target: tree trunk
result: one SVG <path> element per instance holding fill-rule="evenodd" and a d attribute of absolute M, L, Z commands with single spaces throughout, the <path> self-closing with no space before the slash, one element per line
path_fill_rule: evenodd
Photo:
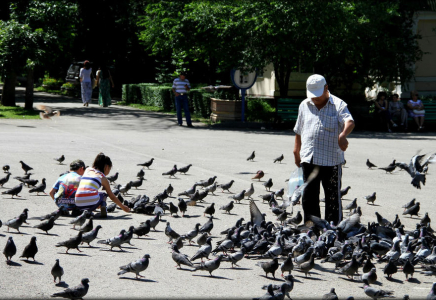
<path fill-rule="evenodd" d="M 17 75 L 16 75 L 15 71 L 11 71 L 6 74 L 3 87 L 1 101 L 1 105 L 6 106 L 16 106 L 15 99 L 15 87 Z"/>
<path fill-rule="evenodd" d="M 285 98 L 288 96 L 289 80 L 291 72 L 291 67 L 287 65 L 284 59 L 281 59 L 277 61 L 273 62 L 276 79 L 279 86 L 280 92 L 280 98 Z"/>
<path fill-rule="evenodd" d="M 33 109 L 34 93 L 34 69 L 32 68 L 28 68 L 27 73 L 27 81 L 25 95 L 25 109 L 31 110 Z"/>

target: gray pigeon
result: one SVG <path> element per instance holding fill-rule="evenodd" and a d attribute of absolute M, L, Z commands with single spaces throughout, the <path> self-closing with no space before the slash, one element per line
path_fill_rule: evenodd
<path fill-rule="evenodd" d="M 254 199 L 251 196 L 253 195 L 255 190 L 254 189 L 253 183 L 251 183 L 250 187 L 247 191 L 246 189 L 244 196 L 248 198 L 246 199 Z"/>
<path fill-rule="evenodd" d="M 22 168 L 25 172 L 26 175 L 28 171 L 33 170 L 33 168 L 29 166 L 22 161 L 20 161 Z"/>
<path fill-rule="evenodd" d="M 288 272 L 288 274 L 291 274 L 291 272 L 293 269 L 294 268 L 292 258 L 292 253 L 289 253 L 287 258 L 284 260 L 280 266 L 280 269 L 282 273 L 281 276 L 283 277 L 285 272 Z"/>
<path fill-rule="evenodd" d="M 226 254 L 228 255 L 224 257 L 222 261 L 227 261 L 231 262 L 232 268 L 234 268 L 234 265 L 238 267 L 240 266 L 236 263 L 243 259 L 246 252 L 247 252 L 245 247 L 241 247 L 240 251 L 238 251 L 232 254 Z"/>
<path fill-rule="evenodd" d="M 172 247 L 172 258 L 176 263 L 178 265 L 174 266 L 177 267 L 177 266 L 181 269 L 182 269 L 181 265 L 185 265 L 187 266 L 194 267 L 193 263 L 188 259 L 188 256 L 179 252 L 179 249 L 176 244 L 173 244 Z"/>
<path fill-rule="evenodd" d="M 64 206 L 60 206 L 62 207 L 59 207 L 59 209 L 53 212 L 42 217 L 41 216 L 41 220 L 46 220 L 50 219 L 51 216 L 53 216 L 55 221 L 61 216 L 63 211 L 65 211 L 65 210 Z"/>
<path fill-rule="evenodd" d="M 160 220 L 160 218 L 161 212 L 157 212 L 155 216 L 149 219 L 150 221 L 150 227 L 153 228 L 154 231 L 156 231 L 155 227 L 159 224 Z"/>
<path fill-rule="evenodd" d="M 352 202 L 345 207 L 345 209 L 350 211 L 350 212 L 355 209 L 357 208 L 357 198 L 355 198 Z"/>
<path fill-rule="evenodd" d="M 58 297 L 67 298 L 73 300 L 77 299 L 81 299 L 87 294 L 89 287 L 89 282 L 90 282 L 88 278 L 83 278 L 78 286 L 72 288 L 68 288 L 66 289 L 62 292 L 52 294 L 51 297 Z"/>
<path fill-rule="evenodd" d="M 138 275 L 140 277 L 145 277 L 139 274 L 139 273 L 146 270 L 149 264 L 150 255 L 149 254 L 145 254 L 140 260 L 137 260 L 130 263 L 126 265 L 120 267 L 121 271 L 116 274 L 118 275 L 122 275 L 129 272 L 137 274 L 136 275 L 136 279 L 138 279 Z"/>
<path fill-rule="evenodd" d="M 199 258 L 200 258 L 202 262 L 204 257 L 208 259 L 209 256 L 212 250 L 212 243 L 211 245 L 212 238 L 208 237 L 206 240 L 206 243 L 192 256 L 190 260 L 193 261 Z"/>
<path fill-rule="evenodd" d="M 137 180 L 135 181 L 130 181 L 131 185 L 130 183 L 131 187 L 135 187 L 135 189 L 136 189 L 141 186 L 142 186 L 142 184 L 144 180 L 144 178 L 142 177 Z"/>
<path fill-rule="evenodd" d="M 185 174 L 187 173 L 192 165 L 193 164 L 189 164 L 189 165 L 182 167 L 178 169 L 177 168 L 177 172 Z"/>
<path fill-rule="evenodd" d="M 377 167 L 377 166 L 370 162 L 368 158 L 366 164 L 368 167 L 368 169 L 372 169 L 373 167 Z"/>
<path fill-rule="evenodd" d="M 8 220 L 5 224 L 8 228 L 7 232 L 8 231 L 9 233 L 9 228 L 11 228 L 15 229 L 20 233 L 19 227 L 21 227 L 24 222 L 24 221 L 26 217 L 24 214 L 20 214 L 20 216 L 16 218 Z"/>
<path fill-rule="evenodd" d="M 251 155 L 247 158 L 247 161 L 251 160 L 252 162 L 254 160 L 255 156 L 255 151 L 253 151 Z"/>
<path fill-rule="evenodd" d="M 11 175 L 11 173 L 7 173 L 7 175 L 3 178 L 0 179 L 0 185 L 2 188 L 4 184 L 7 183 Z"/>
<path fill-rule="evenodd" d="M 198 266 L 198 264 L 194 266 L 195 268 L 195 270 L 204 270 L 209 272 L 211 277 L 212 275 L 213 277 L 212 272 L 215 270 L 219 268 L 220 264 L 221 261 L 224 256 L 223 254 L 219 254 L 215 259 L 209 261 L 203 262 L 201 262 Z"/>
<path fill-rule="evenodd" d="M 36 237 L 34 236 L 32 236 L 29 244 L 27 245 L 26 246 L 20 258 L 23 257 L 27 259 L 28 260 L 30 256 L 35 262 L 35 256 L 38 251 L 38 248 L 36 244 Z"/>
<path fill-rule="evenodd" d="M 173 239 L 176 239 L 180 237 L 181 236 L 170 227 L 170 222 L 168 222 L 166 223 L 165 234 L 169 239 L 168 243 L 172 242 Z"/>
<path fill-rule="evenodd" d="M 281 163 L 284 158 L 284 156 L 282 153 L 281 156 L 280 156 L 275 159 L 274 158 L 274 163 L 278 162 Z"/>
<path fill-rule="evenodd" d="M 280 285 L 272 285 L 272 290 L 275 292 L 281 291 L 283 295 L 286 295 L 290 300 L 291 298 L 289 294 L 293 289 L 294 285 L 294 279 L 293 275 L 289 275 L 291 274 L 284 276 L 282 276 L 286 282 Z M 269 286 L 265 285 L 261 288 L 263 289 L 267 289 L 268 287 Z M 275 297 L 279 296 L 279 294 L 274 294 Z M 284 288 L 284 289 L 281 288 L 285 287 Z M 280 298 L 283 299 L 283 298 L 284 297 Z"/>
<path fill-rule="evenodd" d="M 283 201 L 284 189 L 285 188 L 283 188 L 279 190 L 274 193 L 276 198 L 276 200 L 279 196 Z"/>
<path fill-rule="evenodd" d="M 186 235 L 182 235 L 181 238 L 189 241 L 189 244 L 191 244 L 192 240 L 193 239 L 198 236 L 199 231 L 199 227 L 202 225 L 199 223 L 198 222 L 195 226 L 194 230 L 189 231 Z"/>
<path fill-rule="evenodd" d="M 331 288 L 330 292 L 326 294 L 323 295 L 322 300 L 337 300 L 339 299 L 335 291 L 335 288 Z"/>
<path fill-rule="evenodd" d="M 79 232 L 77 236 L 65 241 L 61 242 L 60 241 L 57 245 L 56 243 L 56 247 L 65 247 L 67 248 L 66 253 L 68 253 L 68 250 L 71 249 L 76 249 L 80 252 L 82 252 L 79 248 L 79 246 L 82 240 L 82 237 L 83 233 L 81 232 Z"/>
<path fill-rule="evenodd" d="M 166 189 L 167 194 L 170 196 L 172 195 L 172 193 L 174 190 L 173 186 L 170 184 L 169 185 Z"/>
<path fill-rule="evenodd" d="M 61 163 L 65 160 L 65 156 L 64 155 L 60 155 L 62 156 L 58 158 L 54 158 L 55 161 L 59 162 L 59 164 L 63 164 Z"/>
<path fill-rule="evenodd" d="M 83 233 L 90 232 L 92 229 L 93 231 L 93 217 L 91 216 L 86 224 L 82 225 L 79 230 L 80 231 L 85 232 Z"/>
<path fill-rule="evenodd" d="M 206 232 L 210 235 L 212 233 L 210 233 L 214 226 L 213 221 L 213 216 L 210 216 L 208 221 L 200 227 L 199 232 L 202 233 Z"/>
<path fill-rule="evenodd" d="M 13 197 L 14 196 L 21 197 L 17 195 L 22 191 L 22 190 L 24 183 L 20 183 L 20 184 L 8 190 L 2 192 L 2 194 L 8 194 L 13 196 L 11 197 L 12 199 Z"/>
<path fill-rule="evenodd" d="M 436 282 L 433 282 L 431 289 L 426 299 L 429 300 L 436 300 Z"/>
<path fill-rule="evenodd" d="M 227 204 L 223 206 L 220 207 L 220 210 L 224 210 L 226 212 L 230 214 L 230 212 L 234 207 L 234 202 L 233 200 L 231 201 Z"/>
<path fill-rule="evenodd" d="M 16 254 L 17 250 L 14 242 L 12 237 L 11 235 L 8 239 L 8 240 L 3 251 L 3 253 L 5 256 L 7 260 L 7 262 L 10 262 L 13 256 Z"/>
<path fill-rule="evenodd" d="M 264 271 L 265 273 L 265 275 L 268 279 L 268 273 L 271 273 L 274 279 L 275 277 L 275 273 L 278 268 L 279 268 L 278 260 L 279 259 L 275 258 L 270 261 L 266 262 L 261 262 L 256 264 L 256 265 L 261 267 Z"/>
<path fill-rule="evenodd" d="M 112 248 L 110 249 L 112 252 L 113 247 L 118 247 L 121 251 L 125 251 L 121 248 L 121 244 L 123 243 L 123 238 L 126 231 L 124 229 L 120 231 L 119 235 L 116 236 L 112 238 L 104 240 L 100 240 L 96 243 L 101 244 L 105 244 L 110 246 Z"/>
<path fill-rule="evenodd" d="M 353 276 L 358 271 L 359 265 L 356 260 L 356 258 L 357 257 L 353 256 L 351 261 L 348 263 L 343 267 L 339 269 L 339 272 L 344 274 L 347 275 L 348 278 L 353 278 L 349 276 Z"/>
<path fill-rule="evenodd" d="M 234 195 L 228 197 L 228 198 L 232 198 L 233 199 L 239 203 L 240 203 L 241 200 L 244 199 L 245 193 L 247 191 L 243 190 L 241 192 Z"/>
<path fill-rule="evenodd" d="M 376 193 L 375 191 L 372 195 L 364 196 L 364 200 L 365 199 L 367 200 L 367 204 L 371 202 L 374 206 L 374 202 L 376 199 Z"/>
<path fill-rule="evenodd" d="M 146 235 L 150 232 L 151 226 L 151 224 L 150 220 L 146 220 L 145 222 L 141 222 L 139 227 L 134 227 L 133 232 L 135 234 L 140 238 L 142 236 L 148 236 Z"/>
<path fill-rule="evenodd" d="M 119 174 L 117 171 L 114 175 L 110 176 L 108 176 L 106 177 L 111 184 L 114 183 L 115 183 L 115 182 L 118 178 Z"/>
<path fill-rule="evenodd" d="M 70 224 L 73 224 L 73 228 L 74 230 L 76 225 L 81 226 L 85 223 L 86 219 L 86 216 L 88 212 L 87 210 L 84 210 L 81 215 L 75 218 L 71 221 L 70 220 Z"/>
<path fill-rule="evenodd" d="M 187 204 L 184 199 L 180 198 L 178 198 L 178 207 L 181 213 L 182 213 L 182 217 L 184 217 L 184 215 L 187 209 Z"/>
<path fill-rule="evenodd" d="M 403 212 L 403 215 L 410 215 L 410 217 L 411 219 L 413 215 L 418 216 L 419 216 L 420 204 L 420 202 L 416 202 L 416 204 L 411 207 L 407 209 Z"/>
<path fill-rule="evenodd" d="M 196 241 L 199 246 L 202 246 L 206 244 L 208 237 L 208 233 L 206 232 L 204 233 L 202 233 L 197 239 L 197 241 Z"/>
<path fill-rule="evenodd" d="M 229 193 L 230 192 L 229 188 L 230 189 L 234 182 L 234 180 L 231 180 L 231 181 L 225 184 L 222 184 L 218 185 L 222 190 L 223 193 L 226 189 Z"/>
<path fill-rule="evenodd" d="M 177 170 L 177 165 L 174 165 L 172 169 L 170 171 L 162 173 L 163 176 L 168 175 L 169 175 L 169 178 L 174 177 L 175 177 L 175 173 L 176 175 L 178 168 Z"/>
<path fill-rule="evenodd" d="M 179 210 L 177 206 L 175 206 L 172 202 L 168 203 L 171 205 L 169 207 L 170 215 L 172 218 L 174 213 L 177 217 L 178 216 L 178 212 Z"/>
<path fill-rule="evenodd" d="M 142 164 L 137 164 L 137 166 L 147 167 L 148 170 L 149 168 L 153 162 L 154 160 L 154 158 L 151 158 L 150 160 Z"/>
<path fill-rule="evenodd" d="M 51 272 L 52 275 L 54 279 L 55 284 L 56 282 L 56 278 L 59 278 L 59 283 L 61 282 L 61 278 L 64 274 L 64 270 L 63 269 L 60 265 L 59 263 L 59 259 L 56 259 L 56 262 L 54 266 L 52 267 Z"/>
<path fill-rule="evenodd" d="M 98 231 L 103 227 L 101 225 L 97 225 L 94 229 L 89 232 L 86 233 L 82 235 L 82 244 L 85 243 L 87 243 L 89 247 L 93 247 L 90 244 L 91 242 L 97 238 Z"/>
<path fill-rule="evenodd" d="M 215 203 L 212 203 L 211 205 L 207 207 L 204 211 L 204 217 L 205 215 L 205 214 L 209 214 L 211 217 L 215 212 Z"/>
<path fill-rule="evenodd" d="M 414 197 L 411 201 L 401 207 L 405 209 L 403 210 L 405 210 L 413 206 L 414 204 L 415 206 L 415 202 L 416 200 Z"/>
<path fill-rule="evenodd" d="M 215 195 L 214 192 L 215 192 L 217 188 L 217 184 L 215 181 L 214 183 L 206 187 L 205 186 L 205 191 L 209 192 L 214 195 Z"/>
<path fill-rule="evenodd" d="M 265 187 L 267 191 L 271 191 L 270 190 L 273 185 L 273 183 L 272 178 L 270 178 L 265 182 L 263 184 Z"/>
<path fill-rule="evenodd" d="M 43 178 L 41 184 L 40 184 L 34 188 L 30 189 L 29 192 L 30 193 L 37 192 L 37 194 L 38 196 L 40 192 L 46 194 L 48 193 L 45 193 L 46 185 L 46 180 L 47 179 Z"/>
<path fill-rule="evenodd" d="M 190 197 L 190 195 L 194 194 L 196 191 L 197 184 L 194 184 L 192 187 L 186 190 L 185 191 L 178 194 L 179 198 L 181 196 L 185 196 Z"/>
<path fill-rule="evenodd" d="M 394 298 L 393 293 L 393 291 L 389 291 L 381 290 L 376 289 L 369 286 L 369 282 L 366 280 L 364 280 L 364 291 L 367 296 L 374 299 L 385 298 Z"/>
<path fill-rule="evenodd" d="M 354 276 L 353 278 L 360 281 L 366 280 L 371 284 L 375 283 L 377 280 L 376 268 L 374 266 L 369 272 L 362 274 L 364 275 L 358 276 Z"/>

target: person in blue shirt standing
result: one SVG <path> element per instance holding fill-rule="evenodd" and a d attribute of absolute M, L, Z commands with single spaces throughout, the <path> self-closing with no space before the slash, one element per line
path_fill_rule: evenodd
<path fill-rule="evenodd" d="M 177 114 L 178 124 L 181 127 L 183 123 L 182 116 L 182 106 L 185 114 L 186 122 L 188 127 L 193 127 L 191 120 L 188 102 L 187 92 L 189 91 L 191 87 L 188 79 L 186 79 L 186 73 L 181 72 L 179 78 L 174 79 L 172 89 L 175 95 L 175 101 Z"/>

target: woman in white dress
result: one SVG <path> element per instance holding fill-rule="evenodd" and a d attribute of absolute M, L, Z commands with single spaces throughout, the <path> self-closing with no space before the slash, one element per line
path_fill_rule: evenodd
<path fill-rule="evenodd" d="M 89 61 L 87 59 L 84 63 L 84 68 L 81 68 L 80 71 L 81 92 L 81 93 L 83 105 L 84 106 L 88 107 L 90 102 L 91 102 L 92 90 L 92 83 L 91 79 L 92 69 Z"/>

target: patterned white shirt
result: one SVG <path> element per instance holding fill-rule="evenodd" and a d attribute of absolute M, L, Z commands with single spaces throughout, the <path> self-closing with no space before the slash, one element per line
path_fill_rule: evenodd
<path fill-rule="evenodd" d="M 301 136 L 301 147 L 300 154 L 301 162 L 310 163 L 313 158 L 313 164 L 321 166 L 334 166 L 344 163 L 344 153 L 339 147 L 338 140 L 339 134 L 343 131 L 345 120 L 353 120 L 345 102 L 331 93 L 329 99 L 325 106 L 319 110 L 315 105 L 310 98 L 305 99 L 299 106 L 298 118 L 294 130 L 295 133 Z"/>
<path fill-rule="evenodd" d="M 189 80 L 185 78 L 186 79 L 182 80 L 179 78 L 175 78 L 173 82 L 172 88 L 174 88 L 176 93 L 186 93 L 187 91 L 186 87 L 184 86 L 186 85 L 190 88 L 191 88 Z"/>

